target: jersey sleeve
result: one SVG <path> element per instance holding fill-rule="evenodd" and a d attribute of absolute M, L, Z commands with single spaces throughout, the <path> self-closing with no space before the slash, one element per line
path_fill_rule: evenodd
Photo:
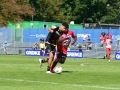
<path fill-rule="evenodd" d="M 75 38 L 75 35 L 73 31 L 71 31 L 71 34 L 72 38 Z"/>

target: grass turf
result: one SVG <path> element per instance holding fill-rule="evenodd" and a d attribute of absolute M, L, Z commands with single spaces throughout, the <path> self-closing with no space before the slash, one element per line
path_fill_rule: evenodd
<path fill-rule="evenodd" d="M 120 90 L 120 69 L 119 71 L 120 65 L 120 61 L 118 60 L 111 60 L 109 63 L 107 60 L 103 59 L 87 59 L 89 58 L 77 59 L 67 58 L 65 64 L 58 64 L 59 67 L 60 65 L 63 69 L 63 72 L 60 74 L 52 73 L 54 74 L 46 74 L 46 71 L 47 63 L 44 63 L 42 68 L 39 67 L 39 63 L 38 59 L 41 58 L 46 58 L 44 57 L 31 57 L 27 56 L 9 55 L 0 55 L 0 90 L 49 90 L 74 90 Z"/>

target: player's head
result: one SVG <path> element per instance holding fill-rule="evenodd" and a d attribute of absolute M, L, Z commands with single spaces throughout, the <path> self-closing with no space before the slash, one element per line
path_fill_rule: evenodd
<path fill-rule="evenodd" d="M 68 31 L 69 26 L 67 22 L 63 22 L 59 29 L 59 30 L 64 32 L 67 31 Z"/>
<path fill-rule="evenodd" d="M 109 39 L 108 33 L 106 36 L 107 39 Z"/>

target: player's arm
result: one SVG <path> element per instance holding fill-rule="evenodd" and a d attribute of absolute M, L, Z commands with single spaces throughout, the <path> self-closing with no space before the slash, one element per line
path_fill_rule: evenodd
<path fill-rule="evenodd" d="M 52 33 L 53 33 L 54 29 L 58 27 L 57 26 L 53 26 L 47 29 Z"/>
<path fill-rule="evenodd" d="M 75 35 L 73 39 L 73 42 L 71 44 L 73 45 L 77 40 L 77 36 Z"/>

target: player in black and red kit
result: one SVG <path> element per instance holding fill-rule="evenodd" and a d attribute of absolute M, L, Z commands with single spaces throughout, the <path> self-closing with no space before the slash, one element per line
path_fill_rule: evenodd
<path fill-rule="evenodd" d="M 45 48 L 45 53 L 49 54 L 49 58 L 46 59 L 48 60 L 43 60 L 39 59 L 40 63 L 41 66 L 43 62 L 47 61 L 48 63 L 47 72 L 45 73 L 51 73 L 50 70 L 50 69 L 54 55 L 56 46 L 57 45 L 57 41 L 61 35 L 62 35 L 65 30 L 65 28 L 64 24 L 66 24 L 66 22 L 63 22 L 61 26 L 60 27 L 58 26 L 53 26 L 50 28 L 49 29 L 50 32 L 49 32 L 47 36 L 45 45 L 46 49 Z"/>
<path fill-rule="evenodd" d="M 66 27 L 67 27 L 63 33 L 59 38 L 57 46 L 57 56 L 56 61 L 55 59 L 50 69 L 50 70 L 52 73 L 55 66 L 56 66 L 58 62 L 62 64 L 65 62 L 67 55 L 67 50 L 69 46 L 72 38 L 73 38 L 73 42 L 71 44 L 72 46 L 77 40 L 77 38 L 73 31 L 69 30 L 68 31 L 69 27 L 66 23 Z"/>

